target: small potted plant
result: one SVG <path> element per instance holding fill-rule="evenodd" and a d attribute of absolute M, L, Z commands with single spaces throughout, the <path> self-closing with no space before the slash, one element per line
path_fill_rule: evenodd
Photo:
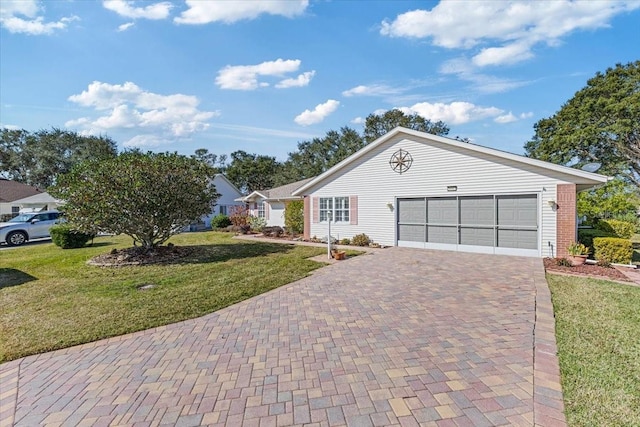
<path fill-rule="evenodd" d="M 589 254 L 589 248 L 583 244 L 578 242 L 574 242 L 569 245 L 568 249 L 569 256 L 568 258 L 572 265 L 575 266 L 583 265 L 586 261 Z"/>

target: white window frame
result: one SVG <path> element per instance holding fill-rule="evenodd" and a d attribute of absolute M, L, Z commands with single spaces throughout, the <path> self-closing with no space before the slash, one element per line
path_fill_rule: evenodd
<path fill-rule="evenodd" d="M 332 222 L 343 223 L 350 223 L 350 201 L 348 196 L 344 197 L 319 197 L 319 222 L 326 223 L 328 218 L 329 213 L 332 221 Z"/>
<path fill-rule="evenodd" d="M 350 214 L 349 197 L 334 197 L 334 212 L 333 217 L 335 222 L 343 222 L 348 223 L 350 219 Z"/>
<path fill-rule="evenodd" d="M 327 222 L 328 216 L 331 215 L 331 219 L 333 219 L 333 197 L 319 197 L 319 222 Z"/>
<path fill-rule="evenodd" d="M 257 217 L 260 218 L 265 218 L 266 216 L 266 204 L 264 201 L 257 204 Z"/>

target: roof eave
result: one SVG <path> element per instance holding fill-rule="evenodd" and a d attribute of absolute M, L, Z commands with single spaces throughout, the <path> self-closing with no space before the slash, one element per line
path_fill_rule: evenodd
<path fill-rule="evenodd" d="M 353 154 L 318 176 L 314 179 L 292 192 L 292 195 L 300 196 L 304 191 L 314 186 L 328 177 L 334 174 L 347 165 L 360 158 L 392 138 L 401 133 L 410 136 L 426 139 L 432 139 L 433 141 L 464 149 L 514 161 L 520 163 L 526 164 L 585 179 L 590 182 L 581 181 L 576 184 L 588 184 L 597 185 L 606 182 L 612 178 L 607 176 L 584 171 L 535 159 L 522 156 L 508 152 L 456 140 L 401 127 L 397 127 L 374 141 L 364 148 Z"/>

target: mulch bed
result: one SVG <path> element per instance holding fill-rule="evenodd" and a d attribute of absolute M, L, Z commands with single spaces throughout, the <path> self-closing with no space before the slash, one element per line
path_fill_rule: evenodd
<path fill-rule="evenodd" d="M 150 251 L 145 253 L 141 247 L 133 247 L 122 249 L 115 249 L 108 253 L 99 255 L 87 261 L 87 264 L 106 267 L 112 267 L 136 265 L 165 264 L 176 263 L 181 259 L 189 256 L 193 254 L 196 248 L 191 247 L 171 246 L 159 246 Z"/>
<path fill-rule="evenodd" d="M 593 264 L 586 264 L 579 266 L 561 266 L 557 264 L 557 259 L 553 258 L 544 258 L 544 266 L 547 271 L 552 272 L 557 272 L 565 274 L 602 278 L 611 280 L 628 282 L 632 281 L 625 275 L 613 267 L 606 267 Z"/>

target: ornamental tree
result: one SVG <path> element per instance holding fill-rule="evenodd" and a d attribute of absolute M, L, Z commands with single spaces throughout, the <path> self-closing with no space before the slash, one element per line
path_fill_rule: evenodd
<path fill-rule="evenodd" d="M 79 164 L 66 174 L 60 175 L 57 182 L 48 192 L 66 202 L 62 208 L 66 218 L 79 230 L 90 233 L 104 232 L 131 236 L 135 244 L 140 244 L 145 252 L 161 244 L 204 215 L 208 214 L 219 196 L 212 183 L 215 172 L 213 168 L 195 159 L 173 153 L 142 153 L 138 151 L 123 153 L 112 159 L 101 161 L 90 161 Z"/>

